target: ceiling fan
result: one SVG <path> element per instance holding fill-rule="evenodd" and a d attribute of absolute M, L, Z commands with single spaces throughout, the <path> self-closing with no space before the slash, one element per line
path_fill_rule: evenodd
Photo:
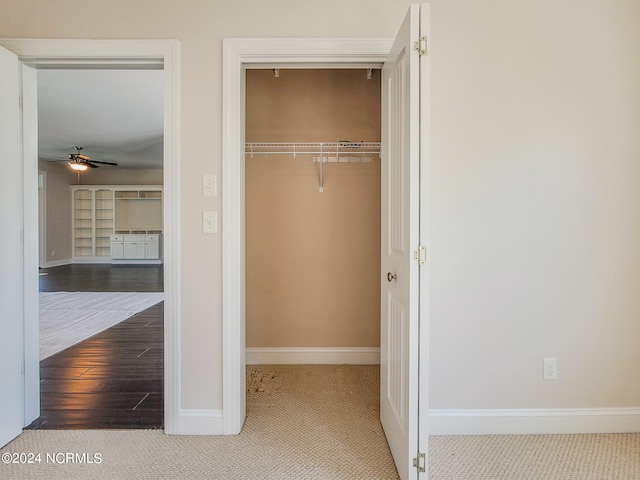
<path fill-rule="evenodd" d="M 68 154 L 69 161 L 68 164 L 73 170 L 80 171 L 84 171 L 90 168 L 98 168 L 98 164 L 105 165 L 118 166 L 118 164 L 113 162 L 108 162 L 92 160 L 89 156 L 81 153 L 84 147 L 80 146 L 74 146 L 77 152 Z"/>
<path fill-rule="evenodd" d="M 98 168 L 98 164 L 103 165 L 118 166 L 118 163 L 92 160 L 89 156 L 82 153 L 83 147 L 81 146 L 74 146 L 76 151 L 74 153 L 70 153 L 67 157 L 59 157 L 48 155 L 40 155 L 41 158 L 46 159 L 50 159 L 51 162 L 61 162 L 66 161 L 69 167 L 78 172 L 86 171 L 89 168 Z"/>

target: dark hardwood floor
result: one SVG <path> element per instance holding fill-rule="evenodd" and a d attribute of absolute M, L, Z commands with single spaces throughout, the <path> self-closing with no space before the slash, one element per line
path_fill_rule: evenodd
<path fill-rule="evenodd" d="M 41 416 L 27 428 L 34 429 L 117 429 L 162 428 L 164 415 L 163 400 L 163 352 L 164 348 L 163 325 L 163 304 L 160 303 L 94 336 L 68 348 L 40 362 L 41 385 Z M 79 264 L 41 270 L 40 291 L 163 291 L 163 266 L 86 265 Z"/>
<path fill-rule="evenodd" d="M 99 264 L 73 264 L 45 269 L 40 269 L 39 288 L 41 292 L 69 291 L 130 292 L 163 292 L 163 265 L 121 265 Z"/>

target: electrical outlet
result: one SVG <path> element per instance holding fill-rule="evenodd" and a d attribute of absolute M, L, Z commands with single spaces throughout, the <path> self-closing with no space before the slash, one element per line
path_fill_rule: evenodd
<path fill-rule="evenodd" d="M 203 175 L 202 180 L 203 197 L 217 197 L 217 179 L 216 175 Z"/>
<path fill-rule="evenodd" d="M 208 233 L 217 234 L 217 212 L 213 211 L 203 211 L 202 213 L 203 229 L 203 233 Z"/>
<path fill-rule="evenodd" d="M 543 380 L 558 380 L 558 375 L 557 358 L 553 357 L 543 357 Z"/>

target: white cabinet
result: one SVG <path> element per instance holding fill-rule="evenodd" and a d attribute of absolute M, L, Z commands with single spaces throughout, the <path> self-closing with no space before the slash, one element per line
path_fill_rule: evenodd
<path fill-rule="evenodd" d="M 124 259 L 145 259 L 145 235 L 137 235 L 124 235 Z"/>
<path fill-rule="evenodd" d="M 145 235 L 145 258 L 152 259 L 160 259 L 160 235 Z"/>
<path fill-rule="evenodd" d="M 159 263 L 161 260 L 161 247 L 162 235 L 158 234 L 115 234 L 111 236 L 111 256 L 112 260 L 125 263 Z"/>
<path fill-rule="evenodd" d="M 111 259 L 121 259 L 125 258 L 124 253 L 124 235 L 111 235 L 110 239 Z"/>

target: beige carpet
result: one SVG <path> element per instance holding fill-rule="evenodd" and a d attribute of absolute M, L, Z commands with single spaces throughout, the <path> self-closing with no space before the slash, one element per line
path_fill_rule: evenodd
<path fill-rule="evenodd" d="M 545 435 L 465 436 L 437 436 L 429 438 L 430 480 L 636 480 L 640 479 L 640 434 Z"/>
<path fill-rule="evenodd" d="M 247 373 L 247 418 L 240 436 L 210 437 L 168 436 L 159 431 L 26 431 L 3 449 L 1 453 L 41 453 L 42 463 L 29 465 L 0 465 L 0 479 L 158 479 L 283 480 L 288 479 L 341 480 L 394 480 L 397 475 L 379 420 L 379 370 L 377 366 L 252 366 Z M 46 464 L 46 452 L 86 453 L 92 459 L 99 452 L 101 464 Z"/>
<path fill-rule="evenodd" d="M 40 453 L 41 463 L 26 465 L 0 463 L 0 479 L 171 479 L 350 480 L 394 480 L 397 475 L 378 420 L 378 368 L 374 366 L 315 366 L 252 366 L 248 372 L 247 420 L 240 435 L 228 437 L 200 437 L 168 436 L 158 431 L 28 431 L 1 450 L 0 454 Z M 492 436 L 430 437 L 429 480 L 640 480 L 640 434 L 614 435 Z M 62 460 L 61 453 L 83 454 L 95 462 L 99 453 L 100 463 L 45 463 L 47 452 Z"/>

